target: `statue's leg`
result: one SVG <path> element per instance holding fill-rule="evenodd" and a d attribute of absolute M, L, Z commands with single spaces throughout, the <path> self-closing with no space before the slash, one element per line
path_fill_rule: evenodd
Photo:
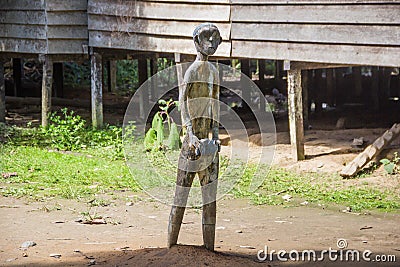
<path fill-rule="evenodd" d="M 211 165 L 207 168 L 199 173 L 200 182 L 201 184 L 203 205 L 202 220 L 202 224 L 203 238 L 204 246 L 209 250 L 214 251 L 215 235 L 216 213 L 216 199 L 217 191 L 218 173 L 219 165 L 218 154 L 217 156 Z"/>
<path fill-rule="evenodd" d="M 185 159 L 187 152 L 187 148 L 185 142 L 184 142 L 179 162 L 179 166 L 177 174 L 176 190 L 175 191 L 174 202 L 172 206 L 169 219 L 168 234 L 168 242 L 167 246 L 169 248 L 177 243 L 177 241 L 187 201 L 190 190 L 195 174 L 194 172 L 189 172 L 186 167 L 181 164 L 186 164 L 189 162 Z"/>

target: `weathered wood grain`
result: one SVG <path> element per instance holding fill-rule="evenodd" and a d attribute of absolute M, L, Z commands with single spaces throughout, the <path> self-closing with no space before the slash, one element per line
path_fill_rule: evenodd
<path fill-rule="evenodd" d="M 87 0 L 67 0 L 69 1 L 63 0 L 46 0 L 46 10 L 51 11 L 65 11 L 78 10 L 85 11 L 86 13 L 87 7 Z"/>
<path fill-rule="evenodd" d="M 0 10 L 44 10 L 45 8 L 45 0 L 0 0 Z"/>
<path fill-rule="evenodd" d="M 103 125 L 103 109 L 102 86 L 102 79 L 103 75 L 102 70 L 103 69 L 102 64 L 102 59 L 101 54 L 91 51 L 91 58 L 90 56 L 91 64 L 91 104 L 92 120 L 92 124 L 93 128 L 101 128 Z"/>
<path fill-rule="evenodd" d="M 343 177 L 349 177 L 353 176 L 359 172 L 365 165 L 378 155 L 379 155 L 382 150 L 400 135 L 400 124 L 395 124 L 381 136 L 375 140 L 373 144 L 370 145 L 351 162 L 344 167 L 340 174 Z"/>
<path fill-rule="evenodd" d="M 87 13 L 82 11 L 71 11 L 69 12 L 47 12 L 47 24 L 50 25 L 87 25 Z"/>
<path fill-rule="evenodd" d="M 196 52 L 192 38 L 172 38 L 157 36 L 134 34 L 136 35 L 131 35 L 120 33 L 116 33 L 96 31 L 89 31 L 89 46 L 96 47 L 109 48 L 124 49 L 140 51 L 165 52 L 171 53 L 196 54 Z M 230 42 L 222 42 L 214 56 L 229 57 L 230 55 L 231 46 Z"/>
<path fill-rule="evenodd" d="M 50 57 L 49 56 L 45 56 L 43 64 L 42 88 L 42 99 L 41 120 L 41 125 L 45 128 L 48 124 L 48 119 L 50 115 L 51 109 L 51 98 L 53 79 L 53 62 L 52 62 Z"/>
<path fill-rule="evenodd" d="M 349 64 L 359 65 L 386 66 L 398 67 L 400 64 L 400 47 L 369 46 L 363 45 L 356 46 L 354 45 L 344 45 L 301 43 L 269 42 L 249 41 L 240 41 L 232 40 L 232 57 L 245 57 L 259 59 L 274 59 L 283 60 L 287 59 L 295 61 L 302 61 L 322 63 Z"/>
<path fill-rule="evenodd" d="M 19 11 L 10 10 L 4 11 L 6 10 L 2 10 L 1 12 L 0 10 L 0 24 L 10 23 L 17 24 L 28 24 L 45 25 L 46 23 L 46 18 L 45 11 L 23 11 L 19 10 Z"/>
<path fill-rule="evenodd" d="M 48 33 L 47 35 L 49 39 L 54 39 L 52 38 L 59 39 L 88 39 L 88 31 L 87 26 L 79 25 L 59 25 L 55 26 L 48 26 Z"/>
<path fill-rule="evenodd" d="M 13 38 L 34 39 L 46 39 L 46 30 L 44 25 L 31 25 L 11 24 L 3 24 L 0 28 L 0 38 L 3 37 Z"/>
<path fill-rule="evenodd" d="M 388 4 L 386 5 L 309 5 L 305 6 L 293 5 L 262 5 L 258 6 L 248 5 L 232 5 L 232 22 L 265 22 L 304 23 L 331 23 L 354 24 L 400 24 L 400 5 Z"/>
<path fill-rule="evenodd" d="M 88 43 L 87 39 L 76 40 L 64 39 L 49 39 L 48 42 L 48 48 L 47 53 L 50 54 L 85 54 L 85 51 L 83 46 L 88 44 Z"/>
<path fill-rule="evenodd" d="M 110 31 L 128 33 L 138 33 L 158 35 L 192 37 L 193 31 L 197 25 L 202 22 L 186 21 L 156 20 L 146 19 L 140 19 L 115 16 L 109 16 L 90 14 L 89 17 L 88 26 L 89 30 L 93 30 Z M 231 25 L 228 21 L 224 23 L 214 23 L 220 31 L 223 40 L 229 40 Z"/>
<path fill-rule="evenodd" d="M 139 18 L 141 18 L 175 20 L 203 21 L 221 22 L 230 20 L 230 5 L 209 5 L 178 3 L 151 2 L 131 1 L 116 1 L 98 0 L 96 1 L 89 1 L 88 6 L 88 14 L 96 14 L 120 16 L 125 16 Z"/>
<path fill-rule="evenodd" d="M 37 54 L 46 53 L 47 48 L 46 41 L 47 40 L 40 40 L 26 39 L 4 38 L 0 38 L 0 52 L 7 52 L 24 53 L 28 53 L 28 54 L 32 53 Z"/>
<path fill-rule="evenodd" d="M 5 91 L 4 72 L 4 65 L 2 60 L 0 60 L 0 122 L 6 122 L 5 117 L 6 110 L 5 97 Z"/>
<path fill-rule="evenodd" d="M 228 0 L 157 0 L 157 2 L 166 2 L 183 3 L 188 3 L 205 4 L 228 4 L 232 1 Z M 139 1 L 146 2 L 154 2 L 154 0 L 141 0 Z"/>
<path fill-rule="evenodd" d="M 400 27 L 378 25 L 332 25 L 298 24 L 279 24 L 241 23 L 233 23 L 231 38 L 235 40 L 250 40 L 273 41 L 309 42 L 314 43 L 326 43 L 357 44 L 395 45 L 400 45 Z"/>
<path fill-rule="evenodd" d="M 399 3 L 399 1 L 397 0 L 231 0 L 232 4 L 250 4 L 254 5 L 254 4 L 258 5 L 263 4 L 331 4 L 329 5 L 336 4 L 383 4 L 387 3 L 391 4 L 395 3 Z"/>
<path fill-rule="evenodd" d="M 302 89 L 301 69 L 293 69 L 288 71 L 288 87 L 287 85 L 288 92 L 288 105 L 289 125 L 291 146 L 292 152 L 292 156 L 295 161 L 303 160 L 305 159 L 304 144 L 303 114 Z"/>

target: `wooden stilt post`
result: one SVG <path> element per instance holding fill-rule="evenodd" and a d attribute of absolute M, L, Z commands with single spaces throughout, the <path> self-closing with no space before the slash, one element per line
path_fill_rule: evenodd
<path fill-rule="evenodd" d="M 307 130 L 309 125 L 309 119 L 308 121 L 309 113 L 309 107 L 310 105 L 308 101 L 308 83 L 309 77 L 308 75 L 309 71 L 307 70 L 303 70 L 302 73 L 301 81 L 302 93 L 302 100 L 303 106 L 302 104 L 303 112 L 304 130 Z"/>
<path fill-rule="evenodd" d="M 21 96 L 21 87 L 22 69 L 22 60 L 19 58 L 13 58 L 13 73 L 14 91 L 14 96 Z"/>
<path fill-rule="evenodd" d="M 379 86 L 379 74 L 378 67 L 372 67 L 372 74 L 371 93 L 372 103 L 372 107 L 374 111 L 378 111 L 380 109 L 380 105 Z"/>
<path fill-rule="evenodd" d="M 264 77 L 266 69 L 265 66 L 265 60 L 263 59 L 259 60 L 258 59 L 259 73 L 259 85 L 261 89 L 264 89 L 265 83 L 265 77 Z"/>
<path fill-rule="evenodd" d="M 53 64 L 54 72 L 53 77 L 54 75 L 54 86 L 55 84 L 54 95 L 56 97 L 63 97 L 63 87 L 64 81 L 63 64 L 62 62 L 58 62 Z"/>
<path fill-rule="evenodd" d="M 101 128 L 103 125 L 103 114 L 102 91 L 102 77 L 103 79 L 102 70 L 102 56 L 91 48 L 90 54 L 91 66 L 91 101 L 92 123 L 93 128 Z"/>
<path fill-rule="evenodd" d="M 303 117 L 302 87 L 302 80 L 301 69 L 290 69 L 290 67 L 285 69 L 288 71 L 288 103 L 289 123 L 290 137 L 293 157 L 295 161 L 303 160 L 305 159 L 304 146 L 304 140 Z"/>
<path fill-rule="evenodd" d="M 314 89 L 315 99 L 314 98 L 315 105 L 315 112 L 317 113 L 321 111 L 322 107 L 322 98 L 324 87 L 322 81 L 322 69 L 317 69 L 314 71 L 315 75 L 314 79 L 315 83 Z"/>
<path fill-rule="evenodd" d="M 110 60 L 106 62 L 107 76 L 107 86 L 108 92 L 112 92 L 115 91 L 116 85 L 116 61 L 114 60 Z"/>
<path fill-rule="evenodd" d="M 150 60 L 150 70 L 152 78 L 151 91 L 151 100 L 153 101 L 157 101 L 157 88 L 158 84 L 157 79 L 156 77 L 153 77 L 158 71 L 158 67 L 157 63 L 158 61 L 158 57 L 156 56 Z"/>
<path fill-rule="evenodd" d="M 281 79 L 283 76 L 283 62 L 280 60 L 275 60 L 275 71 L 274 73 L 275 79 Z"/>
<path fill-rule="evenodd" d="M 44 128 L 48 125 L 48 118 L 49 114 L 51 111 L 51 98 L 53 79 L 53 64 L 51 59 L 50 56 L 46 55 L 41 55 L 40 58 L 43 63 L 42 89 L 42 106 L 41 117 L 42 121 L 41 123 Z"/>
<path fill-rule="evenodd" d="M 110 68 L 108 73 L 109 73 L 110 84 L 109 84 L 111 93 L 116 91 L 117 83 L 117 61 L 115 60 L 110 60 L 109 67 Z"/>
<path fill-rule="evenodd" d="M 147 59 L 138 59 L 138 72 L 139 86 L 143 86 L 142 85 L 148 78 L 147 63 Z M 140 97 L 140 108 L 139 106 L 140 112 L 140 117 L 144 119 L 144 111 L 146 106 L 149 106 L 149 95 L 148 88 L 144 88 L 141 92 Z"/>
<path fill-rule="evenodd" d="M 259 86 L 261 90 L 260 101 L 260 109 L 261 111 L 265 111 L 266 109 L 266 103 L 264 93 L 263 94 L 265 87 L 265 80 L 264 76 L 265 72 L 265 60 L 263 59 L 259 60 L 258 59 L 259 75 Z"/>
<path fill-rule="evenodd" d="M 360 97 L 362 94 L 362 82 L 361 67 L 353 67 L 353 71 L 354 89 L 354 94 L 356 97 Z"/>
<path fill-rule="evenodd" d="M 249 77 L 251 80 L 250 65 L 250 60 L 248 59 L 242 59 L 240 60 L 241 66 L 241 72 L 245 75 Z M 242 98 L 245 100 L 250 101 L 251 95 L 251 93 L 250 88 L 247 88 L 243 87 L 242 90 Z M 246 103 L 243 102 L 243 107 L 246 107 L 250 102 L 246 104 Z"/>
<path fill-rule="evenodd" d="M 3 62 L 4 61 L 0 60 L 0 122 L 5 122 L 5 91 L 4 72 L 4 67 Z"/>
<path fill-rule="evenodd" d="M 334 71 L 332 68 L 328 68 L 327 70 L 326 68 L 326 76 L 327 98 L 326 96 L 327 104 L 331 107 L 333 107 L 335 104 L 335 99 L 334 94 L 335 96 L 334 79 Z"/>

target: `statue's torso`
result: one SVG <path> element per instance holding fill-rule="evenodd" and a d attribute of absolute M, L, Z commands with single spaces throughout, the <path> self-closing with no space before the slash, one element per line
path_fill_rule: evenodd
<path fill-rule="evenodd" d="M 187 103 L 188 110 L 191 120 L 193 132 L 199 139 L 203 138 L 207 138 L 211 128 L 212 119 L 211 106 L 211 102 L 213 86 L 217 83 L 216 79 L 217 75 L 217 71 L 213 65 L 208 62 L 194 62 L 189 68 L 185 76 L 185 80 L 187 88 L 188 105 Z"/>

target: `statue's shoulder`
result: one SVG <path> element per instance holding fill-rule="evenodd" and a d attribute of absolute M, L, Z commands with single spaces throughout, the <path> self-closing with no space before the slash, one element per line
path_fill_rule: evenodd
<path fill-rule="evenodd" d="M 186 82 L 200 80 L 204 79 L 204 78 L 201 73 L 210 73 L 214 76 L 218 73 L 215 65 L 208 61 L 194 61 L 188 68 L 185 73 L 184 77 L 184 81 Z"/>

